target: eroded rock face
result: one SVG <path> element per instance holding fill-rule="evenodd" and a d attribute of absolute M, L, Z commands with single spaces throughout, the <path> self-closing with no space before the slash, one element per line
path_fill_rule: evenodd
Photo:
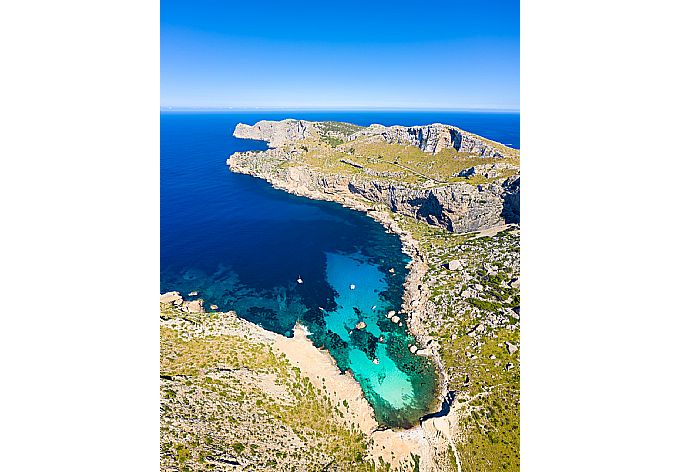
<path fill-rule="evenodd" d="M 341 136 L 347 140 L 365 138 L 375 140 L 382 140 L 390 144 L 411 145 L 418 147 L 426 152 L 437 153 L 446 148 L 452 148 L 458 151 L 476 154 L 482 157 L 505 157 L 500 144 L 450 125 L 436 123 L 430 125 L 406 127 L 402 126 L 392 126 L 372 125 L 352 134 Z M 284 144 L 308 138 L 318 139 L 319 135 L 318 123 L 304 120 L 287 119 L 279 121 L 262 120 L 253 125 L 238 123 L 233 135 L 238 138 L 268 141 L 270 147 L 277 147 Z"/>
<path fill-rule="evenodd" d="M 198 300 L 186 301 L 182 302 L 182 309 L 190 313 L 203 313 L 204 311 L 203 304 L 203 300 L 197 299 Z"/>
<path fill-rule="evenodd" d="M 183 298 L 179 292 L 168 292 L 160 295 L 160 303 L 167 304 L 171 304 L 177 306 L 183 303 Z"/>
<path fill-rule="evenodd" d="M 435 123 L 430 125 L 410 127 L 396 126 L 387 127 L 381 133 L 386 142 L 393 144 L 410 145 L 416 146 L 426 152 L 435 153 L 447 148 L 452 148 L 461 152 L 469 152 L 485 157 L 504 157 L 500 151 L 486 140 L 453 126 Z"/>
<path fill-rule="evenodd" d="M 303 194 L 314 192 L 323 192 L 328 194 L 347 193 L 364 198 L 375 203 L 383 203 L 395 212 L 401 213 L 454 232 L 469 232 L 509 223 L 519 223 L 519 179 L 509 178 L 502 182 L 476 186 L 463 183 L 456 183 L 427 189 L 413 188 L 390 182 L 360 179 L 350 176 L 321 174 L 304 167 L 291 167 L 287 169 L 277 169 L 270 165 L 265 165 L 252 157 L 237 154 L 227 160 L 232 171 L 250 174 L 265 179 L 281 188 Z"/>
<path fill-rule="evenodd" d="M 292 120 L 272 121 L 262 120 L 253 125 L 247 125 L 240 122 L 236 127 L 233 136 L 240 138 L 267 141 L 270 147 L 277 147 L 287 143 L 292 142 L 311 137 L 312 138 L 316 137 L 316 132 L 312 122 L 301 120 Z"/>
<path fill-rule="evenodd" d="M 503 188 L 499 185 L 493 184 L 477 187 L 468 184 L 460 183 L 427 189 L 410 188 L 388 183 L 360 181 L 352 181 L 348 186 L 348 190 L 371 201 L 384 203 L 394 211 L 425 221 L 430 224 L 443 227 L 454 232 L 464 232 L 477 230 L 503 224 Z"/>
<path fill-rule="evenodd" d="M 462 182 L 447 183 L 440 185 L 417 185 L 376 177 L 335 173 L 327 174 L 303 165 L 282 166 L 282 162 L 291 161 L 290 152 L 282 148 L 275 148 L 259 153 L 236 153 L 226 161 L 232 171 L 252 175 L 266 180 L 277 187 L 296 194 L 331 200 L 353 198 L 386 205 L 391 210 L 458 233 L 475 231 L 511 223 L 519 223 L 520 207 L 520 174 L 479 185 Z M 348 139 L 371 139 L 418 146 L 426 152 L 437 152 L 443 148 L 450 147 L 488 157 L 500 156 L 499 151 L 490 145 L 491 141 L 447 125 L 434 124 L 426 126 L 412 127 L 373 125 L 350 135 Z M 292 144 L 306 136 L 315 137 L 319 131 L 316 123 L 304 121 L 286 120 L 281 122 L 261 121 L 253 126 L 239 124 L 233 134 L 238 137 L 266 140 L 272 145 Z M 499 170 L 504 163 L 491 165 Z"/>

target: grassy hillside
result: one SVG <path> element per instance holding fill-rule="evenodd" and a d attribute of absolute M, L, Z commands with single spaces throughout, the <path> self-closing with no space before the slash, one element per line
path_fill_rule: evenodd
<path fill-rule="evenodd" d="M 364 461 L 367 445 L 364 435 L 352 425 L 345 425 L 339 418 L 346 405 L 333 405 L 319 387 L 314 385 L 282 356 L 277 356 L 268 342 L 247 337 L 239 328 L 239 323 L 234 315 L 220 313 L 192 315 L 162 304 L 160 337 L 161 411 L 161 470 L 214 470 L 237 467 L 242 470 L 336 470 L 363 471 L 386 470 L 385 465 Z"/>

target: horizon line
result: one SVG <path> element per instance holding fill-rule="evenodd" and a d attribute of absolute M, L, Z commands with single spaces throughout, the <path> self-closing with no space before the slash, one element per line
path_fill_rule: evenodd
<path fill-rule="evenodd" d="M 520 108 L 490 108 L 478 107 L 474 108 L 468 107 L 372 107 L 312 106 L 306 107 L 278 106 L 274 107 L 268 106 L 243 107 L 223 106 L 160 106 L 160 111 L 260 111 L 264 110 L 273 111 L 460 111 L 520 113 Z"/>

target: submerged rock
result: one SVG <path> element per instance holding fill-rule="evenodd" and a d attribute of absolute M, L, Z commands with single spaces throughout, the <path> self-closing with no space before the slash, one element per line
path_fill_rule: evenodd
<path fill-rule="evenodd" d="M 350 337 L 352 345 L 358 348 L 365 353 L 368 358 L 373 361 L 376 357 L 376 350 L 378 346 L 378 338 L 374 336 L 370 333 L 366 331 L 362 330 L 353 330 Z"/>

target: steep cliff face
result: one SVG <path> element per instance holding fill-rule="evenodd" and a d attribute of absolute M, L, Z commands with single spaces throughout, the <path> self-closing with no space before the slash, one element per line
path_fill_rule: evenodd
<path fill-rule="evenodd" d="M 348 184 L 348 190 L 369 200 L 386 204 L 392 211 L 414 217 L 430 224 L 443 227 L 454 232 L 463 232 L 474 231 L 506 223 L 504 216 L 504 198 L 505 190 L 503 186 L 495 184 L 477 187 L 462 183 L 427 189 L 414 189 L 381 182 L 353 181 Z"/>
<path fill-rule="evenodd" d="M 446 148 L 452 148 L 458 151 L 476 154 L 482 157 L 506 157 L 500 151 L 487 140 L 455 127 L 441 124 L 432 124 L 432 125 L 409 127 L 395 126 L 384 128 L 381 134 L 385 141 L 392 144 L 412 145 L 418 147 L 426 152 L 437 153 Z"/>
<path fill-rule="evenodd" d="M 519 178 L 510 178 L 501 183 L 475 186 L 469 184 L 459 183 L 432 188 L 420 189 L 389 182 L 335 174 L 322 174 L 302 166 L 280 168 L 275 161 L 267 161 L 250 154 L 238 153 L 228 159 L 227 163 L 232 171 L 252 175 L 266 180 L 275 186 L 296 194 L 334 200 L 333 196 L 363 198 L 370 202 L 384 204 L 394 212 L 400 213 L 455 232 L 468 232 L 519 221 Z"/>
<path fill-rule="evenodd" d="M 479 185 L 462 182 L 422 185 L 382 178 L 359 165 L 355 166 L 360 173 L 326 172 L 322 169 L 316 169 L 300 161 L 299 151 L 279 147 L 285 145 L 294 145 L 298 140 L 319 138 L 323 132 L 323 124 L 296 120 L 285 120 L 280 122 L 262 121 L 253 126 L 239 124 L 234 133 L 236 137 L 265 140 L 274 148 L 263 152 L 236 153 L 226 161 L 231 170 L 265 179 L 275 186 L 293 193 L 322 199 L 348 202 L 365 200 L 374 204 L 384 204 L 391 210 L 455 232 L 475 231 L 509 223 L 519 223 L 519 174 L 504 178 L 497 178 Z M 506 148 L 501 145 L 448 125 L 433 125 L 410 127 L 373 125 L 343 137 L 346 141 L 364 140 L 416 146 L 428 153 L 436 153 L 443 149 L 450 148 L 484 158 L 502 158 Z M 519 154 L 517 150 L 508 149 L 508 152 Z"/>
<path fill-rule="evenodd" d="M 233 135 L 238 138 L 260 140 L 268 142 L 270 147 L 277 147 L 292 142 L 308 138 L 318 138 L 317 134 L 312 122 L 301 120 L 294 120 L 272 121 L 262 120 L 253 125 L 248 125 L 241 123 L 237 125 Z"/>
<path fill-rule="evenodd" d="M 473 134 L 456 127 L 443 124 L 436 123 L 430 125 L 409 127 L 372 125 L 350 134 L 342 134 L 342 139 L 349 141 L 359 139 L 384 141 L 390 144 L 411 145 L 418 147 L 426 152 L 435 154 L 446 148 L 452 148 L 457 151 L 470 153 L 489 158 L 494 157 L 501 158 L 506 156 L 506 149 L 500 144 Z M 287 119 L 280 121 L 272 121 L 262 120 L 253 125 L 238 124 L 234 133 L 234 137 L 267 141 L 270 147 L 278 147 L 288 143 L 306 139 L 318 139 L 325 133 L 319 123 L 302 120 Z M 337 135 L 337 130 L 329 133 Z"/>

